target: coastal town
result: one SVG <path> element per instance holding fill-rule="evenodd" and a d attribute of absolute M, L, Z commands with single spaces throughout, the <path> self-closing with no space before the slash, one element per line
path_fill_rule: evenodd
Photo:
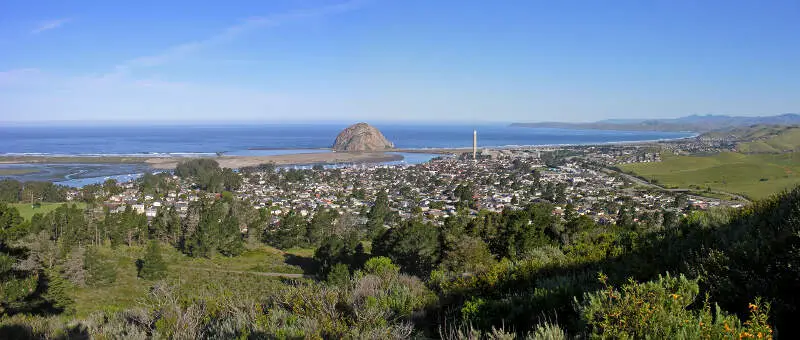
<path fill-rule="evenodd" d="M 658 224 L 665 210 L 679 215 L 691 210 L 720 206 L 740 207 L 743 202 L 729 201 L 678 191 L 661 190 L 637 183 L 636 179 L 613 170 L 613 165 L 634 162 L 659 162 L 659 154 L 647 145 L 622 145 L 618 146 L 583 146 L 555 148 L 484 149 L 474 159 L 469 151 L 458 155 L 444 155 L 425 163 L 413 165 L 398 165 L 364 164 L 341 167 L 305 166 L 276 167 L 272 165 L 243 169 L 235 175 L 241 177 L 241 185 L 230 193 L 258 209 L 267 210 L 275 223 L 291 211 L 308 218 L 321 209 L 332 209 L 340 213 L 363 217 L 380 193 L 386 194 L 390 209 L 401 219 L 417 217 L 441 225 L 446 217 L 464 213 L 475 217 L 482 210 L 498 212 L 508 209 L 522 209 L 530 203 L 550 203 L 554 215 L 576 214 L 589 217 L 601 224 L 615 224 L 622 210 L 634 211 L 634 220 Z M 123 212 L 128 207 L 150 218 L 156 217 L 160 210 L 172 208 L 184 215 L 191 203 L 205 197 L 221 195 L 202 190 L 191 180 L 167 173 L 145 177 L 158 177 L 166 190 L 145 190 L 142 180 L 119 184 L 121 191 L 105 197 L 107 190 L 94 193 L 111 212 Z M 78 200 L 82 194 L 81 190 L 75 189 L 69 192 L 69 199 Z"/>
<path fill-rule="evenodd" d="M 35 1 L 4 1 L 0 7 L 0 213 L 0 339 L 339 339 L 408 340 L 728 339 L 767 340 L 800 339 L 800 119 L 800 44 L 800 1 L 584 1 L 372 1 L 368 0 L 104 2 L 79 0 L 42 4 Z"/>

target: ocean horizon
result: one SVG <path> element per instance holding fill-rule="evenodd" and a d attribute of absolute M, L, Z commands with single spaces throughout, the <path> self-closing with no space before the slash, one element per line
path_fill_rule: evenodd
<path fill-rule="evenodd" d="M 259 155 L 276 154 L 275 151 L 288 152 L 310 152 L 305 150 L 323 150 L 331 147 L 336 136 L 348 124 L 274 124 L 246 125 L 223 125 L 81 126 L 0 126 L 0 155 L 62 156 L 131 156 L 154 157 L 189 156 L 211 156 L 221 153 L 228 155 Z M 690 137 L 695 134 L 688 132 L 622 131 L 606 130 L 580 130 L 545 128 L 511 127 L 507 125 L 425 124 L 374 124 L 398 149 L 468 148 L 472 146 L 472 131 L 478 131 L 478 147 L 510 147 L 597 144 L 665 140 Z"/>

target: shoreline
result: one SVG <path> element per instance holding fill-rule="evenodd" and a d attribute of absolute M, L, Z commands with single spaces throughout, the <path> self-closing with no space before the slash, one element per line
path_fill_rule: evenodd
<path fill-rule="evenodd" d="M 434 148 L 399 148 L 377 152 L 352 153 L 344 152 L 331 152 L 329 148 L 251 148 L 247 150 L 314 150 L 320 152 L 294 153 L 276 155 L 254 156 L 227 156 L 223 154 L 219 156 L 212 156 L 208 153 L 198 153 L 197 156 L 181 155 L 152 156 L 144 154 L 134 156 L 106 155 L 47 155 L 43 154 L 31 155 L 0 155 L 0 165 L 27 164 L 144 164 L 153 169 L 162 170 L 174 169 L 178 163 L 186 160 L 202 158 L 209 158 L 218 161 L 221 167 L 238 168 L 258 165 L 271 162 L 277 165 L 348 164 L 377 163 L 404 160 L 403 156 L 395 153 L 439 154 L 443 155 L 467 153 L 472 151 L 472 147 L 439 147 Z M 586 146 L 631 145 L 645 145 L 693 139 L 700 135 L 693 135 L 684 137 L 652 140 L 630 141 L 620 141 L 596 143 L 556 144 L 526 145 L 486 146 L 479 146 L 479 150 L 527 149 Z"/>
<path fill-rule="evenodd" d="M 134 157 L 100 156 L 91 157 L 81 156 L 0 156 L 0 167 L 25 164 L 140 164 L 149 166 L 151 169 L 162 170 L 174 169 L 178 163 L 189 160 L 205 158 L 217 161 L 221 167 L 238 168 L 260 165 L 266 163 L 274 163 L 278 165 L 346 164 L 377 163 L 385 162 L 398 161 L 405 159 L 402 155 L 390 152 L 370 152 L 358 153 L 336 152 L 320 152 L 316 153 L 303 153 L 276 155 L 254 156 L 234 156 L 180 157 Z"/>
<path fill-rule="evenodd" d="M 538 148 L 569 147 L 592 147 L 614 145 L 645 145 L 656 144 L 666 142 L 672 142 L 698 138 L 699 134 L 691 136 L 672 138 L 632 141 L 615 141 L 596 143 L 574 143 L 552 144 L 518 145 L 490 146 L 478 146 L 478 151 L 485 150 L 508 150 L 529 149 L 534 150 Z M 467 147 L 428 148 L 404 148 L 392 149 L 392 152 L 415 153 L 446 154 L 455 154 L 468 152 L 472 152 L 472 146 Z"/>
<path fill-rule="evenodd" d="M 39 155 L 35 156 L 0 156 L 0 165 L 7 164 L 82 164 L 144 164 L 148 157 L 94 156 L 74 156 L 62 155 L 54 156 Z M 179 157 L 188 159 L 190 157 Z"/>
<path fill-rule="evenodd" d="M 237 169 L 239 168 L 255 166 L 267 163 L 273 163 L 276 165 L 301 165 L 324 164 L 347 164 L 378 163 L 403 160 L 405 158 L 402 155 L 379 152 L 365 153 L 355 153 L 329 152 L 327 153 L 307 153 L 264 156 L 223 156 L 209 158 L 218 162 L 220 167 Z M 166 158 L 152 158 L 145 161 L 151 168 L 161 170 L 170 170 L 175 168 L 180 162 L 191 158 L 172 159 Z"/>

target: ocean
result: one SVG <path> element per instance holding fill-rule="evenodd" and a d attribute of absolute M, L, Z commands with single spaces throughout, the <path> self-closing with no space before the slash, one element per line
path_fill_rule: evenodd
<path fill-rule="evenodd" d="M 228 155 L 272 155 L 305 152 L 317 152 L 331 146 L 336 135 L 349 124 L 243 124 L 239 125 L 149 126 L 0 126 L 0 155 L 54 155 L 171 157 L 192 156 L 211 156 L 221 153 Z M 659 140 L 689 137 L 691 133 L 669 132 L 586 130 L 553 129 L 514 127 L 506 125 L 471 125 L 373 124 L 398 148 L 414 149 L 437 148 L 471 148 L 473 130 L 478 130 L 478 147 L 491 147 L 545 145 L 590 144 Z M 2 164 L 0 169 L 34 167 L 37 171 L 25 174 L 5 176 L 25 180 L 51 180 L 68 185 L 85 185 L 95 179 L 113 178 L 124 179 L 128 176 L 146 171 L 146 167 L 139 165 L 114 165 L 58 164 L 16 165 Z M 434 156 L 407 154 L 408 163 L 422 162 Z"/>
<path fill-rule="evenodd" d="M 261 125 L 189 126 L 133 126 L 125 127 L 103 126 L 81 127 L 74 126 L 56 127 L 10 126 L 0 127 L 0 155 L 17 155 L 22 154 L 47 155 L 213 155 L 218 152 L 234 153 L 257 149 L 310 149 L 330 147 L 337 134 L 347 126 L 334 124 L 303 125 L 299 124 L 265 124 Z M 686 137 L 691 133 L 668 132 L 580 130 L 511 127 L 504 125 L 387 125 L 375 124 L 377 128 L 399 148 L 438 148 L 471 147 L 473 129 L 478 130 L 478 142 L 481 147 L 536 145 L 584 144 L 670 139 Z"/>

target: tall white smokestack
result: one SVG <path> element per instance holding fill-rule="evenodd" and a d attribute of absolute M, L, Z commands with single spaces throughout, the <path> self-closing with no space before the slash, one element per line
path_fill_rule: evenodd
<path fill-rule="evenodd" d="M 477 132 L 475 129 L 473 132 L 473 160 L 476 160 L 477 148 Z"/>

